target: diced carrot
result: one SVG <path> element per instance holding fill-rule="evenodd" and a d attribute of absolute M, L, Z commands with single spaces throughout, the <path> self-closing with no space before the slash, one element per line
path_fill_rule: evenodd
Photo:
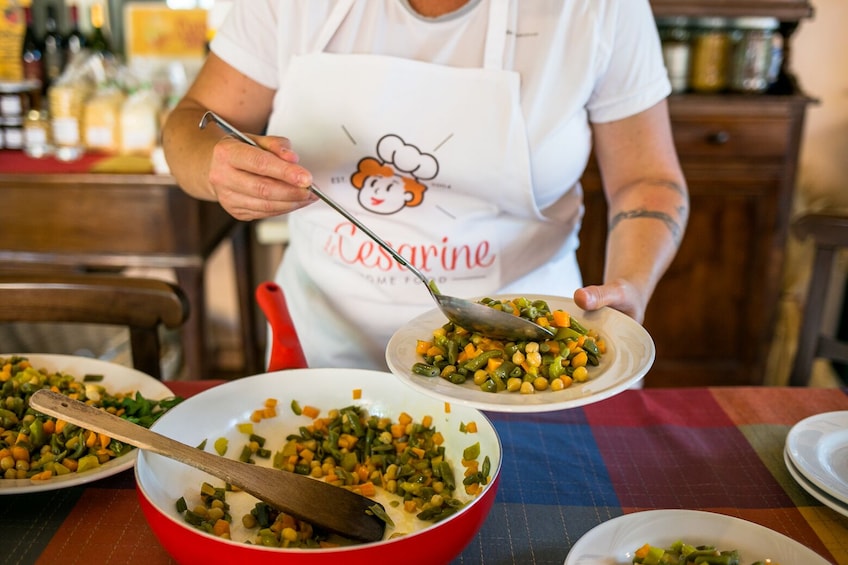
<path fill-rule="evenodd" d="M 472 421 L 472 422 L 467 423 L 465 427 L 467 433 L 477 433 L 478 429 L 476 422 Z"/>
<path fill-rule="evenodd" d="M 78 466 L 78 462 L 75 460 L 68 458 L 66 458 L 62 460 L 61 464 L 73 472 L 77 470 Z"/>
<path fill-rule="evenodd" d="M 106 434 L 99 433 L 98 436 L 100 446 L 104 449 L 108 447 L 111 442 L 111 438 Z"/>
<path fill-rule="evenodd" d="M 46 480 L 50 479 L 53 475 L 53 470 L 45 470 L 32 476 L 30 480 L 37 481 Z"/>
<path fill-rule="evenodd" d="M 67 422 L 61 419 L 57 419 L 55 427 L 55 433 L 61 433 L 66 425 L 67 425 Z"/>
<path fill-rule="evenodd" d="M 570 327 L 570 317 L 569 313 L 563 310 L 555 310 L 552 312 L 553 318 L 553 325 L 557 327 L 566 328 Z"/>
<path fill-rule="evenodd" d="M 360 389 L 353 389 L 352 399 L 356 400 L 361 399 L 362 395 L 362 390 Z"/>
<path fill-rule="evenodd" d="M 433 346 L 433 342 L 431 341 L 417 340 L 416 349 L 416 354 L 423 355 L 427 353 L 429 349 Z"/>
<path fill-rule="evenodd" d="M 393 438 L 399 438 L 403 436 L 405 431 L 406 426 L 399 423 L 395 423 L 391 425 L 391 434 Z"/>
<path fill-rule="evenodd" d="M 269 398 L 265 400 L 264 406 L 267 408 L 274 408 L 276 407 L 278 402 L 277 399 L 273 398 Z"/>
<path fill-rule="evenodd" d="M 650 550 L 651 545 L 647 543 L 635 551 L 634 556 L 635 557 L 643 559 L 646 557 Z"/>
<path fill-rule="evenodd" d="M 260 410 L 254 410 L 251 414 L 250 419 L 252 422 L 257 423 L 261 422 L 262 418 L 262 411 Z"/>
<path fill-rule="evenodd" d="M 399 423 L 405 426 L 411 423 L 412 423 L 413 419 L 412 416 L 405 412 L 403 412 L 399 415 L 398 419 L 398 423 Z"/>
<path fill-rule="evenodd" d="M 314 419 L 318 417 L 321 411 L 316 407 L 307 405 L 302 408 L 302 414 L 307 417 Z"/>
<path fill-rule="evenodd" d="M 423 459 L 426 453 L 427 452 L 423 449 L 416 447 L 412 447 L 411 450 L 419 459 Z"/>
<path fill-rule="evenodd" d="M 428 415 L 426 415 L 422 418 L 421 423 L 421 425 L 426 428 L 428 428 L 432 426 L 432 422 L 433 420 L 432 416 Z"/>
<path fill-rule="evenodd" d="M 433 434 L 432 439 L 433 443 L 438 446 L 443 444 L 444 442 L 444 436 L 438 431 Z"/>
<path fill-rule="evenodd" d="M 261 410 L 262 415 L 263 419 L 273 418 L 277 415 L 276 410 L 274 407 L 265 407 L 265 408 Z"/>
<path fill-rule="evenodd" d="M 376 495 L 376 488 L 373 482 L 366 482 L 358 485 L 357 489 L 361 495 L 369 497 Z"/>
<path fill-rule="evenodd" d="M 444 412 L 446 413 L 450 413 L 451 411 L 451 406 L 449 402 L 445 402 L 444 405 Z"/>
<path fill-rule="evenodd" d="M 224 535 L 228 535 L 230 532 L 230 523 L 223 519 L 218 519 L 213 526 L 213 531 L 214 535 L 220 537 Z"/>
<path fill-rule="evenodd" d="M 55 421 L 51 419 L 47 419 L 43 424 L 43 430 L 45 433 L 49 435 L 54 433 L 55 431 Z"/>
<path fill-rule="evenodd" d="M 417 508 L 416 509 L 416 504 L 414 500 L 408 500 L 404 501 L 404 510 L 407 512 L 411 513 L 416 512 Z"/>
<path fill-rule="evenodd" d="M 97 441 L 97 433 L 90 431 L 86 431 L 85 442 L 86 447 L 94 447 Z"/>
<path fill-rule="evenodd" d="M 502 365 L 503 361 L 503 358 L 498 358 L 492 357 L 487 360 L 487 366 L 486 370 L 490 373 L 492 372 Z"/>
<path fill-rule="evenodd" d="M 16 444 L 11 447 L 11 452 L 12 458 L 16 461 L 30 461 L 30 455 L 29 451 L 25 446 Z"/>

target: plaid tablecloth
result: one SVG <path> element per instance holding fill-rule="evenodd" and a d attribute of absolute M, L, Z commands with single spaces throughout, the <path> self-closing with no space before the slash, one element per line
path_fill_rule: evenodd
<path fill-rule="evenodd" d="M 523 415 L 489 414 L 500 435 L 504 449 L 499 492 L 488 521 L 455 563 L 467 564 L 562 564 L 571 546 L 588 530 L 616 516 L 641 510 L 671 508 L 710 510 L 756 522 L 797 540 L 836 564 L 848 564 L 848 519 L 821 504 L 803 490 L 787 472 L 782 456 L 786 434 L 795 423 L 812 414 L 848 409 L 848 395 L 841 389 L 742 388 L 631 389 L 613 398 L 581 408 L 551 413 Z M 164 564 L 172 562 L 148 527 L 137 502 L 131 471 L 87 485 L 44 493 L 0 496 L 0 564 Z M 176 383 L 169 383 L 176 394 L 187 396 L 210 383 Z"/>

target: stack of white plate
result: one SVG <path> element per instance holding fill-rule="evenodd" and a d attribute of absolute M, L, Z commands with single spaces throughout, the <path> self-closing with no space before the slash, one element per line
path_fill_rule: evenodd
<path fill-rule="evenodd" d="M 789 472 L 805 491 L 825 505 L 843 515 L 848 516 L 848 411 L 839 411 L 819 414 L 805 419 L 793 426 L 787 436 L 784 452 L 784 459 Z"/>

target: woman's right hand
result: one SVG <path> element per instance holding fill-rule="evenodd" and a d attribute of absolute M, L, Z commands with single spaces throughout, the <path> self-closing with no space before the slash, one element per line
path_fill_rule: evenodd
<path fill-rule="evenodd" d="M 312 182 L 312 174 L 298 163 L 298 157 L 287 138 L 275 136 L 251 136 L 261 148 L 254 147 L 231 136 L 224 136 L 215 143 L 208 172 L 208 182 L 221 206 L 237 219 L 245 221 L 256 220 L 288 213 L 314 202 L 318 198 L 308 189 Z"/>

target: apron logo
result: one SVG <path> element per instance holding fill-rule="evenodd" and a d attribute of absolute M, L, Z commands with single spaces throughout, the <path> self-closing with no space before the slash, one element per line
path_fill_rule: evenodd
<path fill-rule="evenodd" d="M 415 146 L 407 143 L 397 135 L 390 134 L 382 137 L 377 144 L 377 158 L 365 157 L 359 161 L 356 172 L 351 175 L 351 183 L 358 191 L 358 202 L 365 209 L 376 214 L 389 215 L 399 212 L 405 208 L 419 206 L 423 200 L 427 187 L 421 180 L 431 180 L 437 176 L 439 169 L 438 162 L 434 156 L 423 152 Z"/>

